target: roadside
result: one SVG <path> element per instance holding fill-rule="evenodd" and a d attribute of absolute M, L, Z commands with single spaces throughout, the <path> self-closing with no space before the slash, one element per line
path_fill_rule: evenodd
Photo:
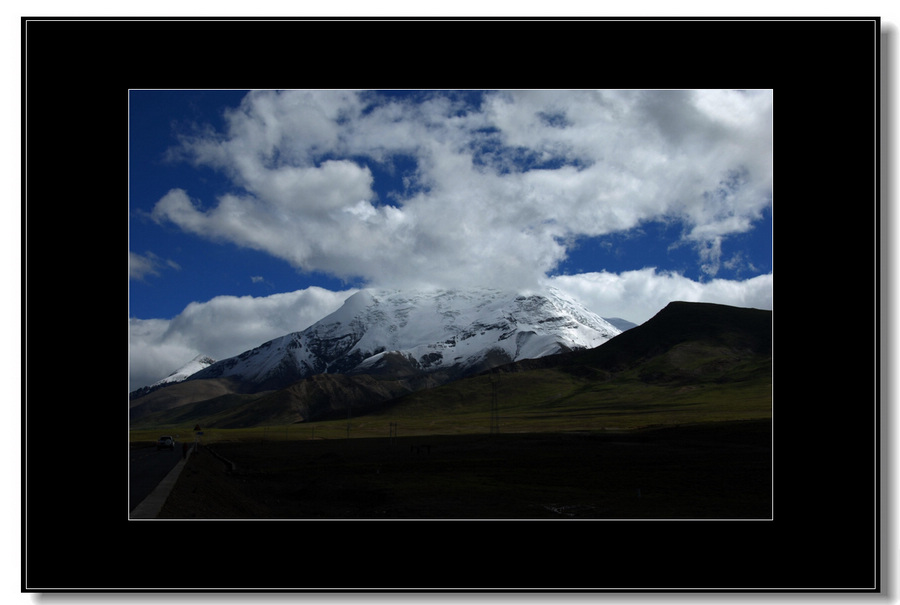
<path fill-rule="evenodd" d="M 208 447 L 201 447 L 185 466 L 178 479 L 177 484 L 171 491 L 155 517 L 159 519 L 225 519 L 229 518 L 242 519 L 253 518 L 262 519 L 269 518 L 272 512 L 266 504 L 266 497 L 259 494 L 248 495 L 245 491 L 240 479 L 232 474 L 235 465 L 219 456 Z"/>
<path fill-rule="evenodd" d="M 194 451 L 194 446 L 190 446 L 186 451 L 182 459 L 177 462 L 175 466 L 157 486 L 130 514 L 130 519 L 155 519 L 158 515 L 170 494 L 180 475 Z"/>

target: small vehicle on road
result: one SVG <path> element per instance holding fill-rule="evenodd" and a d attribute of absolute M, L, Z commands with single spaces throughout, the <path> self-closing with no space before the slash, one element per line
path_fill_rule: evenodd
<path fill-rule="evenodd" d="M 157 450 L 164 449 L 175 449 L 175 443 L 174 439 L 170 436 L 161 436 L 157 442 Z"/>

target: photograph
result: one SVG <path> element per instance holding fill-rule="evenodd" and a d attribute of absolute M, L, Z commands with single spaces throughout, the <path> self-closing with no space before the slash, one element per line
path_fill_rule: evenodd
<path fill-rule="evenodd" d="M 25 228 L 29 251 L 51 242 L 60 258 L 77 251 L 112 295 L 89 290 L 87 276 L 66 286 L 79 317 L 62 328 L 31 312 L 25 354 L 30 387 L 23 398 L 23 592 L 175 592 L 434 593 L 880 592 L 881 587 L 879 71 L 879 18 L 81 18 L 23 17 Z M 61 468 L 60 446 L 84 438 L 101 452 L 88 476 Z M 50 232 L 41 222 L 41 204 L 82 183 L 87 197 L 54 215 Z M 53 368 L 52 391 L 42 390 L 50 346 L 61 338 L 77 352 Z M 39 256 L 30 257 L 29 302 L 43 294 Z M 65 156 L 77 159 L 52 179 L 43 170 Z M 126 551 L 131 564 L 112 576 L 103 570 Z M 326 39 L 355 53 L 318 55 Z M 47 113 L 47 99 L 62 106 L 70 95 L 78 105 Z M 653 48 L 654 61 L 637 58 L 633 45 Z M 62 401 L 48 422 L 46 396 Z M 545 58 L 579 68 L 539 67 Z"/>
<path fill-rule="evenodd" d="M 171 91 L 133 90 L 129 102 L 130 472 L 134 515 L 167 518 L 771 518 L 772 322 L 772 91 L 402 90 Z M 178 481 L 159 510 L 142 506 L 149 487 L 184 459 Z"/>

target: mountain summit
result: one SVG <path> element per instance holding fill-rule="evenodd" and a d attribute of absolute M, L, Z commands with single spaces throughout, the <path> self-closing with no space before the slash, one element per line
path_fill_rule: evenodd
<path fill-rule="evenodd" d="M 183 381 L 195 373 L 207 367 L 216 361 L 205 354 L 198 355 L 189 362 L 165 378 L 158 381 L 149 387 L 151 388 L 156 387 L 169 383 L 173 383 Z"/>
<path fill-rule="evenodd" d="M 354 294 L 338 310 L 304 330 L 274 339 L 237 356 L 216 362 L 190 376 L 188 380 L 226 378 L 237 381 L 246 393 L 283 388 L 297 381 L 319 374 L 365 374 L 389 376 L 395 378 L 428 375 L 433 382 L 441 383 L 509 362 L 599 346 L 622 331 L 572 299 L 553 289 L 541 294 L 521 294 L 489 289 L 399 291 L 366 289 Z"/>

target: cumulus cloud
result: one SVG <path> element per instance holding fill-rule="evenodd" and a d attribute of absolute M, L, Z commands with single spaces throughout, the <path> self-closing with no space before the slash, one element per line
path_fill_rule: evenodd
<path fill-rule="evenodd" d="M 502 91 L 485 94 L 475 106 L 452 94 L 425 93 L 414 102 L 353 91 L 259 91 L 248 94 L 239 107 L 229 112 L 225 131 L 202 130 L 184 138 L 173 156 L 221 171 L 229 178 L 234 190 L 213 200 L 194 200 L 190 191 L 175 188 L 157 202 L 152 217 L 204 237 L 264 251 L 305 271 L 322 271 L 342 278 L 403 285 L 408 283 L 533 285 L 566 258 L 565 241 L 631 229 L 648 220 L 676 220 L 684 223 L 684 241 L 696 247 L 698 264 L 713 278 L 719 266 L 722 239 L 746 231 L 771 203 L 771 140 L 772 96 L 770 91 Z M 407 158 L 413 166 L 402 175 L 404 186 L 389 193 L 376 186 L 373 169 L 390 171 L 398 158 Z"/>
<path fill-rule="evenodd" d="M 337 309 L 357 290 L 334 292 L 316 287 L 264 297 L 219 296 L 208 301 L 191 303 L 178 315 L 171 320 L 131 318 L 129 322 L 130 346 L 130 390 L 151 384 L 165 377 L 201 353 L 217 359 L 224 359 L 241 353 L 274 338 L 303 329 Z"/>
<path fill-rule="evenodd" d="M 660 272 L 652 267 L 640 270 L 619 273 L 597 272 L 552 277 L 545 281 L 547 285 L 554 286 L 576 298 L 588 307 L 607 317 L 620 317 L 639 324 L 649 319 L 672 301 L 704 302 L 763 309 L 772 309 L 773 299 L 773 274 L 762 275 L 742 281 L 717 279 L 701 282 L 695 281 L 676 273 Z"/>

